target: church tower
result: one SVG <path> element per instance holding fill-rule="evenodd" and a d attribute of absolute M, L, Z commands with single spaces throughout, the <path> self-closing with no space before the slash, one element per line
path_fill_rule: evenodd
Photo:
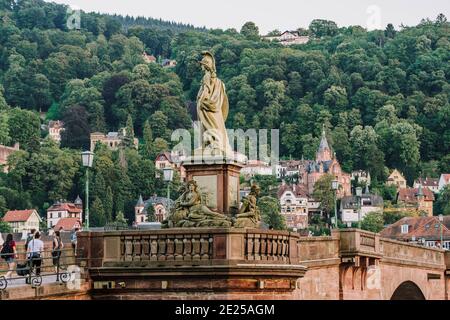
<path fill-rule="evenodd" d="M 135 222 L 138 224 L 142 222 L 146 222 L 146 214 L 144 213 L 145 205 L 143 200 L 142 195 L 140 195 L 138 201 L 135 206 Z"/>
<path fill-rule="evenodd" d="M 321 141 L 318 150 L 316 154 L 316 161 L 328 161 L 332 159 L 332 155 L 331 150 L 328 144 L 325 131 L 325 129 L 323 126 Z"/>

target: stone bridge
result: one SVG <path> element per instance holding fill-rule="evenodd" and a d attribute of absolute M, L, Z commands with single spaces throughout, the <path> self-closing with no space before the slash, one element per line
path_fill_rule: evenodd
<path fill-rule="evenodd" d="M 99 232 L 82 232 L 79 237 L 79 249 L 87 263 L 89 287 L 88 297 L 94 299 L 293 299 L 330 299 L 339 300 L 362 299 L 425 299 L 448 300 L 450 281 L 450 252 L 382 238 L 377 234 L 356 229 L 346 229 L 333 232 L 331 237 L 301 237 L 296 233 L 250 229 L 215 229 L 201 228 L 137 231 Z"/>

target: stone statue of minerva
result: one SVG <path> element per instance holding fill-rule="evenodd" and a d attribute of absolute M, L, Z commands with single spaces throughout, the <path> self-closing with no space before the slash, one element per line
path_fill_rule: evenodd
<path fill-rule="evenodd" d="M 202 149 L 209 148 L 214 155 L 218 152 L 221 154 L 231 154 L 231 149 L 229 145 L 227 132 L 225 126 L 225 122 L 227 118 L 229 109 L 229 104 L 224 83 L 217 77 L 216 70 L 215 60 L 212 54 L 208 50 L 201 53 L 203 57 L 200 63 L 204 74 L 198 94 L 197 99 L 197 112 L 201 125 L 201 131 L 203 139 Z"/>

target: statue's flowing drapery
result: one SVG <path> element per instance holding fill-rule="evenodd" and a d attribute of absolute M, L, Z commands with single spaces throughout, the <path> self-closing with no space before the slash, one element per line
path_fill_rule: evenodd
<path fill-rule="evenodd" d="M 201 125 L 202 130 L 201 130 L 204 141 L 203 147 L 208 147 L 214 149 L 218 149 L 225 153 L 229 153 L 231 149 L 230 148 L 225 123 L 228 115 L 229 105 L 224 83 L 211 72 L 206 72 L 203 78 L 202 84 L 197 97 L 197 112 Z M 206 131 L 206 138 L 204 134 Z"/>

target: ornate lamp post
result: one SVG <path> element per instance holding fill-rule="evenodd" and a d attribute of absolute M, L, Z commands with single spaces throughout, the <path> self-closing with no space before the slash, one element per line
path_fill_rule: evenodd
<path fill-rule="evenodd" d="M 339 187 L 339 183 L 338 180 L 334 179 L 336 180 L 332 180 L 332 188 L 334 191 L 334 210 L 335 226 L 336 230 L 338 228 L 337 211 L 337 191 Z"/>
<path fill-rule="evenodd" d="M 443 215 L 441 214 L 439 214 L 440 228 L 440 243 L 441 249 L 444 249 L 443 242 Z"/>
<path fill-rule="evenodd" d="M 89 151 L 85 151 L 83 152 L 82 153 L 82 163 L 83 165 L 86 169 L 86 183 L 85 187 L 86 197 L 85 201 L 86 203 L 85 211 L 86 225 L 86 229 L 89 229 L 89 170 L 92 166 L 94 157 L 94 153 Z"/>
<path fill-rule="evenodd" d="M 362 188 L 360 187 L 356 187 L 355 189 L 357 201 L 358 219 L 358 228 L 361 229 L 361 204 Z"/>
<path fill-rule="evenodd" d="M 173 168 L 171 167 L 166 167 L 164 168 L 163 169 L 164 181 L 168 182 L 167 183 L 167 195 L 168 203 L 167 201 L 168 209 L 168 215 L 170 212 L 170 183 L 173 179 Z"/>

